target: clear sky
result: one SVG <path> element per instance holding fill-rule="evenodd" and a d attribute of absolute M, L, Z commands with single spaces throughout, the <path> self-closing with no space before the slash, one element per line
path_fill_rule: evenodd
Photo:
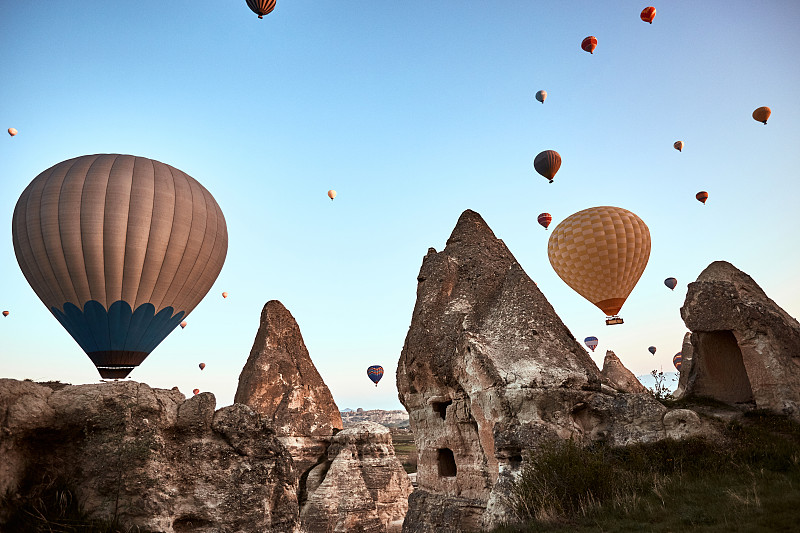
<path fill-rule="evenodd" d="M 30 289 L 17 264 L 11 240 L 11 214 L 21 192 L 36 175 L 60 161 L 85 154 L 122 153 L 153 158 L 185 171 L 212 192 L 225 214 L 229 233 L 228 259 L 214 287 L 188 319 L 188 328 L 175 330 L 130 377 L 157 387 L 214 391 L 219 406 L 232 403 L 238 376 L 251 348 L 264 303 L 278 298 L 296 317 L 313 360 L 340 408 L 399 408 L 394 375 L 415 302 L 416 276 L 428 246 L 441 250 L 463 209 L 476 209 L 510 249 L 576 337 L 598 336 L 597 363 L 610 348 L 638 375 L 659 367 L 669 371 L 686 329 L 678 315 L 688 286 L 712 260 L 727 260 L 753 277 L 791 316 L 800 316 L 799 268 L 800 68 L 795 55 L 800 17 L 798 1 L 671 1 L 660 4 L 652 26 L 638 19 L 646 3 L 618 0 L 603 2 L 466 1 L 280 0 L 274 12 L 260 21 L 241 0 L 141 0 L 134 2 L 74 0 L 63 2 L 24 1 L 0 3 L 0 112 L 2 131 L 14 126 L 20 134 L 0 138 L 0 307 L 13 313 L 0 321 L 0 376 L 87 384 L 100 379 L 91 362 Z M 552 229 L 571 213 L 602 204 L 631 209 L 648 224 L 653 242 L 649 265 L 622 310 L 625 325 L 606 327 L 603 313 L 572 290 L 553 272 L 547 257 L 548 232 L 535 222 L 541 211 L 553 214 Z M 564 161 L 553 185 L 533 171 L 532 158 L 547 148 L 559 151 Z M 381 363 L 387 372 L 377 389 L 366 377 L 366 367 Z M 752 120 L 751 111 L 766 104 L 774 111 L 767 127 Z M 579 49 L 588 34 L 600 41 L 593 56 Z M 533 99 L 539 88 L 549 92 L 544 106 Z M 700 189 L 711 194 L 705 206 L 694 199 Z M 662 284 L 671 275 L 679 280 L 673 293 Z M 671 147 L 676 139 L 686 142 L 682 154 Z M 339 191 L 335 202 L 326 198 L 328 188 Z"/>

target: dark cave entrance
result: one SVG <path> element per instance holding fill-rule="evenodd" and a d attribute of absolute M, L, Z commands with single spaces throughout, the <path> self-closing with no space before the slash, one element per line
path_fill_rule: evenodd
<path fill-rule="evenodd" d="M 692 373 L 697 376 L 693 390 L 693 394 L 700 396 L 707 396 L 730 404 L 753 402 L 753 394 L 750 381 L 743 360 L 742 352 L 732 331 L 722 330 L 723 331 L 696 332 L 695 352 L 692 364 L 698 366 L 692 369 Z"/>
<path fill-rule="evenodd" d="M 457 473 L 457 468 L 452 450 L 446 448 L 438 449 L 437 459 L 438 473 L 440 477 L 455 477 Z"/>
<path fill-rule="evenodd" d="M 446 420 L 446 411 L 448 406 L 452 404 L 452 400 L 441 402 L 433 402 L 432 405 L 434 412 L 438 413 L 442 420 Z"/>

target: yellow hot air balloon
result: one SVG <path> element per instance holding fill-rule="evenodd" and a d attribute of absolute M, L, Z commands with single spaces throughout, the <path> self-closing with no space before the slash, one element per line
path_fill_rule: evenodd
<path fill-rule="evenodd" d="M 333 200 L 334 200 L 337 194 L 338 193 L 334 190 L 329 190 L 327 194 L 330 199 Z"/>
<path fill-rule="evenodd" d="M 627 210 L 617 207 L 603 206 L 582 210 L 566 218 L 555 229 L 549 240 L 548 247 L 549 260 L 556 273 L 574 290 L 599 308 L 609 317 L 607 324 L 622 323 L 622 319 L 616 316 L 641 276 L 649 259 L 651 244 L 648 227 L 638 216 Z"/>

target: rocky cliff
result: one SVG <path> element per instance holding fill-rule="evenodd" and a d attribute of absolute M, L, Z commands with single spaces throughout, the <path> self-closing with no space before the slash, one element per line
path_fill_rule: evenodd
<path fill-rule="evenodd" d="M 629 394 L 604 385 L 599 370 L 507 248 L 475 211 L 464 211 L 441 253 L 429 248 L 418 275 L 417 300 L 397 370 L 398 397 L 408 411 L 419 454 L 418 487 L 409 498 L 409 510 L 403 526 L 403 532 L 441 532 L 472 531 L 492 527 L 512 518 L 504 503 L 509 482 L 518 473 L 528 451 L 544 439 L 572 437 L 618 444 L 652 441 L 670 435 L 672 431 L 692 432 L 682 420 L 663 419 L 668 410 L 646 393 Z"/>
<path fill-rule="evenodd" d="M 27 502 L 58 494 L 59 502 L 78 501 L 91 518 L 107 520 L 116 517 L 125 528 L 137 528 L 168 533 L 189 531 L 201 533 L 250 531 L 299 532 L 297 488 L 290 455 L 268 423 L 246 405 L 233 405 L 215 411 L 215 397 L 207 392 L 187 399 L 177 390 L 153 389 L 144 384 L 129 381 L 90 385 L 50 387 L 27 381 L 0 379 L 0 495 L 0 531 L 33 531 L 32 518 L 17 510 Z"/>

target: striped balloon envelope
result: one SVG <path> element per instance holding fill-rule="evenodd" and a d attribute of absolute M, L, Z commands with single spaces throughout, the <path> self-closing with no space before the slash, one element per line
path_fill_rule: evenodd
<path fill-rule="evenodd" d="M 375 384 L 376 388 L 379 381 L 380 381 L 384 373 L 383 367 L 379 365 L 374 365 L 367 368 L 367 374 L 369 378 Z"/>
<path fill-rule="evenodd" d="M 259 19 L 262 19 L 264 15 L 271 13 L 276 7 L 276 0 L 245 0 L 248 6 L 255 14 L 257 14 Z"/>
<path fill-rule="evenodd" d="M 538 223 L 546 229 L 548 228 L 552 220 L 552 216 L 548 213 L 541 213 L 537 218 Z"/>
<path fill-rule="evenodd" d="M 676 369 L 679 371 L 681 370 L 682 360 L 682 352 L 678 352 L 673 358 L 673 363 Z"/>
<path fill-rule="evenodd" d="M 591 336 L 590 337 L 586 337 L 584 341 L 587 347 L 589 347 L 594 353 L 595 348 L 598 346 L 599 342 L 597 337 Z"/>
<path fill-rule="evenodd" d="M 178 169 L 154 160 L 129 155 L 102 154 L 77 157 L 57 164 L 38 175 L 22 193 L 15 207 L 12 224 L 13 243 L 18 263 L 27 280 L 39 298 L 87 354 L 104 378 L 125 378 L 194 309 L 210 289 L 222 268 L 227 252 L 228 237 L 224 216 L 211 194 L 198 182 Z"/>

